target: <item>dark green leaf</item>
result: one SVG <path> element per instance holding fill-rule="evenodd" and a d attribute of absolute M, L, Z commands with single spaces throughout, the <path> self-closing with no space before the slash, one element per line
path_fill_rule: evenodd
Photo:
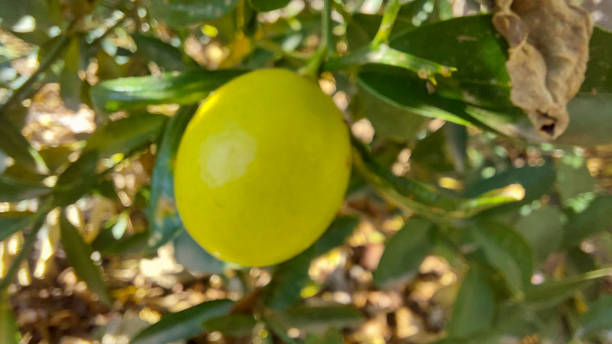
<path fill-rule="evenodd" d="M 612 212 L 612 196 L 600 196 L 591 202 L 587 209 L 570 217 L 568 224 L 565 226 L 564 231 L 565 235 L 563 241 L 564 247 L 570 247 L 578 244 L 584 239 L 596 233 L 603 231 L 612 229 L 612 218 L 610 215 Z"/>
<path fill-rule="evenodd" d="M 132 344 L 152 343 L 166 343 L 182 339 L 187 339 L 196 335 L 202 332 L 202 323 L 209 319 L 218 317 L 227 314 L 231 309 L 234 303 L 229 300 L 215 300 L 213 301 L 208 301 L 176 313 L 170 313 L 163 316 L 160 321 L 146 328 L 133 337 L 131 341 Z"/>
<path fill-rule="evenodd" d="M 128 117 L 122 118 L 118 120 L 109 122 L 105 125 L 97 130 L 88 138 L 84 152 L 96 151 L 98 154 L 98 158 L 107 158 L 117 153 L 125 154 L 144 147 L 158 139 L 168 118 L 164 115 L 144 114 L 135 114 Z"/>
<path fill-rule="evenodd" d="M 324 234 L 308 249 L 290 260 L 279 265 L 275 268 L 272 280 L 266 288 L 264 299 L 265 304 L 272 309 L 281 309 L 285 308 L 299 300 L 302 288 L 310 281 L 308 271 L 312 259 L 319 255 L 323 254 L 335 247 L 341 245 L 344 241 L 351 233 L 359 221 L 352 217 L 338 217 L 330 226 Z"/>
<path fill-rule="evenodd" d="M 159 146 L 156 160 L 153 172 L 151 186 L 151 196 L 148 203 L 147 216 L 149 223 L 152 236 L 149 245 L 152 249 L 156 249 L 160 246 L 172 239 L 184 228 L 176 208 L 174 197 L 174 169 L 173 165 L 183 132 L 196 110 L 195 106 L 187 106 L 182 108 L 169 120 L 165 129 Z M 209 256 L 207 253 L 197 252 L 196 256 L 200 255 Z"/>
<path fill-rule="evenodd" d="M 2 212 L 0 215 L 0 241 L 5 239 L 14 233 L 21 230 L 31 223 L 34 218 L 33 213 L 27 212 Z"/>
<path fill-rule="evenodd" d="M 471 268 L 465 276 L 458 294 L 447 329 L 451 338 L 457 337 L 458 338 L 471 336 L 480 331 L 489 328 L 492 324 L 495 310 L 494 295 L 490 287 L 477 270 Z"/>
<path fill-rule="evenodd" d="M 0 291 L 0 342 L 4 344 L 16 344 L 20 343 L 21 339 L 21 335 L 10 305 L 8 295 L 6 291 Z"/>
<path fill-rule="evenodd" d="M 57 204 L 63 206 L 73 203 L 91 190 L 95 186 L 97 178 L 96 170 L 98 158 L 98 153 L 95 151 L 83 152 L 78 160 L 71 164 L 58 178 L 56 185 L 53 190 L 54 194 L 54 198 Z"/>
<path fill-rule="evenodd" d="M 351 99 L 351 109 L 353 114 L 362 117 L 368 118 L 374 127 L 377 137 L 389 138 L 401 141 L 412 140 L 421 129 L 425 121 L 423 117 L 399 107 L 394 106 L 387 103 L 365 90 L 360 88 L 358 93 Z"/>
<path fill-rule="evenodd" d="M 350 216 L 338 216 L 330 225 L 324 234 L 313 244 L 314 256 L 319 256 L 324 254 L 336 247 L 343 244 L 346 239 L 350 236 L 360 220 L 358 218 Z"/>
<path fill-rule="evenodd" d="M 84 241 L 79 232 L 63 215 L 60 220 L 61 238 L 62 247 L 66 254 L 67 260 L 74 269 L 78 277 L 85 281 L 89 289 L 97 295 L 101 301 L 108 305 L 111 305 L 111 300 L 103 278 L 101 269 L 91 260 L 92 250 L 90 246 Z"/>
<path fill-rule="evenodd" d="M 175 253 L 175 257 L 178 263 L 182 265 L 187 269 L 191 271 L 203 273 L 211 273 L 222 274 L 226 269 L 228 264 L 216 258 L 203 249 L 186 231 L 182 230 L 180 232 L 174 241 Z"/>
<path fill-rule="evenodd" d="M 337 306 L 319 306 L 315 307 L 301 306 L 292 307 L 284 311 L 269 311 L 265 314 L 267 319 L 274 319 L 283 329 L 297 328 L 309 332 L 322 333 L 326 332 L 329 328 L 335 327 L 340 328 L 353 326 L 362 322 L 364 318 L 362 314 L 358 310 L 351 306 Z"/>
<path fill-rule="evenodd" d="M 344 340 L 342 332 L 336 328 L 330 328 L 327 332 L 320 336 L 314 335 L 316 334 L 309 333 L 305 340 L 304 344 L 343 344 Z"/>
<path fill-rule="evenodd" d="M 105 81 L 98 84 L 91 89 L 92 101 L 96 108 L 111 112 L 121 109 L 140 108 L 153 104 L 167 104 L 171 103 L 182 104 L 192 104 L 201 101 L 212 91 L 233 78 L 243 73 L 243 71 L 229 70 L 220 70 L 218 71 L 197 71 L 177 73 L 165 73 L 160 76 L 130 77 Z"/>
<path fill-rule="evenodd" d="M 241 314 L 231 314 L 223 316 L 209 319 L 203 323 L 203 329 L 207 332 L 218 331 L 227 336 L 236 337 L 243 337 L 251 335 L 257 322 L 253 316 Z"/>
<path fill-rule="evenodd" d="M 0 114 L 0 137 L 3 137 L 0 141 L 0 149 L 7 155 L 13 158 L 17 162 L 29 168 L 34 171 L 41 171 L 45 169 L 40 167 L 42 160 L 39 155 L 26 138 L 22 135 L 20 130 L 8 120 L 6 118 L 4 114 Z"/>
<path fill-rule="evenodd" d="M 271 282 L 266 288 L 264 299 L 266 306 L 272 309 L 281 309 L 286 308 L 300 299 L 301 290 L 310 280 L 308 272 L 311 261 L 314 257 L 314 249 L 310 248 L 292 259 L 277 266 L 274 271 Z"/>
<path fill-rule="evenodd" d="M 409 219 L 402 229 L 387 241 L 385 250 L 382 256 L 379 264 L 373 276 L 375 284 L 379 286 L 401 283 L 415 276 L 422 261 L 431 250 L 433 245 L 432 232 L 433 234 L 433 226 L 430 222 L 420 219 Z"/>
<path fill-rule="evenodd" d="M 612 275 L 612 268 L 607 268 L 605 269 L 595 270 L 580 275 L 569 277 L 563 280 L 545 282 L 538 285 L 532 285 L 526 294 L 525 301 L 529 306 L 540 308 L 552 307 L 561 303 L 571 296 L 579 289 L 596 279 Z"/>
<path fill-rule="evenodd" d="M 566 155 L 563 158 L 558 160 L 556 164 L 556 172 L 557 176 L 556 181 L 556 188 L 564 206 L 571 206 L 574 199 L 586 193 L 594 191 L 596 181 L 590 174 L 584 158 L 578 156 Z"/>
<path fill-rule="evenodd" d="M 612 329 L 612 295 L 604 295 L 588 306 L 588 311 L 580 316 L 580 322 L 581 326 L 578 330 L 578 335 L 581 336 L 587 337 L 599 331 L 608 330 Z"/>
<path fill-rule="evenodd" d="M 170 1 L 164 0 L 151 0 L 151 4 L 150 9 L 153 16 L 160 19 L 165 22 L 170 26 L 175 27 L 182 27 L 202 22 L 206 20 L 220 18 L 232 9 L 238 2 L 238 0 L 208 0 L 204 1 L 192 0 L 174 0 Z"/>
<path fill-rule="evenodd" d="M 490 178 L 481 180 L 467 187 L 465 197 L 473 197 L 493 189 L 501 187 L 510 184 L 520 184 L 525 190 L 525 196 L 522 202 L 530 202 L 539 198 L 551 190 L 555 181 L 556 176 L 554 168 L 549 164 L 545 164 L 544 166 L 536 167 L 510 168 L 508 170 L 501 172 Z"/>
<path fill-rule="evenodd" d="M 148 60 L 153 61 L 160 67 L 167 71 L 176 71 L 183 70 L 190 66 L 196 66 L 197 64 L 190 58 L 185 56 L 178 48 L 173 46 L 154 37 L 140 34 L 134 34 L 132 36 L 138 48 L 137 54 Z"/>
<path fill-rule="evenodd" d="M 64 59 L 64 65 L 59 78 L 60 87 L 60 94 L 66 107 L 74 111 L 79 109 L 81 102 L 81 80 L 78 74 L 79 70 L 80 50 L 80 40 L 77 38 L 73 38 L 67 48 Z"/>
<path fill-rule="evenodd" d="M 0 202 L 15 202 L 27 199 L 33 199 L 50 193 L 51 189 L 43 185 L 44 184 L 34 182 L 17 180 L 1 175 L 0 176 Z"/>
<path fill-rule="evenodd" d="M 590 58 L 584 82 L 578 95 L 568 104 L 568 110 L 571 115 L 570 125 L 565 133 L 556 142 L 583 146 L 591 146 L 608 144 L 612 143 L 612 138 L 609 133 L 612 132 L 612 80 L 612 68 L 609 58 L 612 54 L 612 33 L 596 26 L 593 33 L 590 44 Z"/>
<path fill-rule="evenodd" d="M 558 249 L 563 238 L 563 220 L 564 214 L 556 208 L 545 206 L 525 216 L 520 218 L 515 227 L 523 236 L 528 242 L 537 256 L 539 261 L 543 261 L 548 255 Z"/>
<path fill-rule="evenodd" d="M 286 6 L 290 1 L 291 0 L 249 0 L 249 4 L 250 3 L 252 7 L 258 11 L 269 11 L 281 8 Z"/>
<path fill-rule="evenodd" d="M 529 288 L 533 269 L 533 253 L 524 238 L 513 229 L 504 225 L 497 223 L 488 222 L 480 224 L 470 228 L 470 232 L 474 242 L 483 250 L 489 264 L 497 270 L 504 278 L 510 290 L 517 295 L 521 295 Z"/>

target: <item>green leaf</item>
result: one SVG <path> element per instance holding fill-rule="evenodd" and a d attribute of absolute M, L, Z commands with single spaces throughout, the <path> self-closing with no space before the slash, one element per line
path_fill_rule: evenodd
<path fill-rule="evenodd" d="M 218 274 L 222 274 L 228 266 L 228 264 L 216 258 L 205 250 L 185 231 L 182 229 L 174 241 L 174 252 L 177 262 L 182 265 L 188 270 L 203 273 Z"/>
<path fill-rule="evenodd" d="M 13 158 L 17 162 L 25 166 L 34 171 L 42 171 L 45 169 L 40 166 L 42 160 L 36 151 L 31 145 L 29 141 L 22 135 L 20 130 L 2 115 L 0 115 L 0 137 L 3 137 L 0 141 L 0 149 L 7 155 Z"/>
<path fill-rule="evenodd" d="M 209 93 L 233 78 L 243 73 L 243 71 L 231 70 L 220 70 L 218 71 L 195 71 L 176 73 L 165 73 L 160 76 L 151 76 L 122 78 L 105 81 L 98 84 L 91 89 L 91 95 L 93 103 L 96 108 L 110 112 L 122 109 L 142 108 L 152 104 L 191 104 L 199 102 L 206 97 Z"/>
<path fill-rule="evenodd" d="M 18 326 L 9 303 L 8 293 L 5 291 L 0 291 L 0 342 L 4 344 L 16 344 L 20 343 L 21 339 L 21 335 L 19 331 Z"/>
<path fill-rule="evenodd" d="M 409 219 L 401 230 L 389 239 L 386 244 L 386 248 L 381 258 L 378 266 L 373 275 L 374 285 L 383 286 L 401 283 L 412 278 L 418 273 L 418 269 L 422 261 L 431 250 L 433 245 L 433 225 L 428 221 L 420 219 Z"/>
<path fill-rule="evenodd" d="M 415 213 L 437 221 L 440 217 L 461 218 L 470 217 L 481 211 L 504 204 L 514 202 L 522 198 L 516 196 L 515 185 L 507 185 L 506 187 L 490 191 L 475 198 L 460 198 L 450 194 L 441 192 L 433 185 L 396 176 L 383 166 L 379 164 L 369 151 L 367 147 L 357 140 L 353 140 L 353 147 L 355 148 L 354 163 L 362 176 L 372 184 L 376 186 L 381 195 L 390 202 L 401 209 L 410 213 Z"/>
<path fill-rule="evenodd" d="M 80 42 L 79 38 L 75 37 L 70 42 L 66 50 L 64 61 L 64 65 L 59 77 L 60 89 L 60 95 L 66 107 L 74 111 L 79 109 L 81 102 L 81 80 L 78 75 L 79 69 L 79 62 L 81 57 L 80 46 Z"/>
<path fill-rule="evenodd" d="M 27 199 L 37 198 L 50 193 L 51 189 L 43 185 L 44 184 L 28 181 L 16 180 L 0 174 L 0 202 L 15 202 Z"/>
<path fill-rule="evenodd" d="M 413 140 L 422 128 L 425 121 L 423 117 L 399 107 L 388 104 L 379 98 L 373 95 L 363 88 L 359 88 L 358 93 L 351 99 L 351 110 L 352 114 L 360 117 L 365 117 L 369 119 L 373 126 L 377 137 L 390 138 L 394 140 L 402 141 Z"/>
<path fill-rule="evenodd" d="M 443 65 L 394 49 L 385 44 L 382 44 L 374 49 L 369 46 L 364 47 L 350 54 L 334 59 L 327 61 L 324 66 L 324 70 L 333 70 L 355 66 L 370 64 L 379 64 L 397 67 L 411 71 L 417 75 L 421 79 L 426 79 L 436 84 L 435 75 L 440 75 L 444 77 L 449 77 L 452 72 L 456 71 L 456 68 Z"/>
<path fill-rule="evenodd" d="M 489 264 L 495 268 L 504 278 L 510 290 L 516 295 L 522 295 L 529 288 L 532 274 L 533 274 L 533 254 L 530 247 L 522 236 L 517 233 L 514 229 L 498 223 L 488 222 L 481 223 L 470 228 L 470 233 L 476 245 L 483 250 Z"/>
<path fill-rule="evenodd" d="M 555 306 L 561 303 L 574 294 L 578 290 L 594 280 L 612 275 L 612 268 L 606 268 L 592 271 L 579 275 L 568 277 L 563 280 L 557 281 L 550 281 L 537 285 L 532 285 L 525 296 L 525 303 L 531 307 L 540 308 L 546 308 Z"/>
<path fill-rule="evenodd" d="M 572 201 L 578 197 L 586 193 L 593 192 L 595 188 L 596 180 L 591 175 L 586 165 L 585 159 L 579 156 L 565 155 L 563 158 L 558 160 L 556 164 L 556 171 L 557 176 L 556 181 L 556 187 L 563 205 L 567 207 L 572 205 Z"/>
<path fill-rule="evenodd" d="M 62 247 L 66 254 L 67 260 L 74 269 L 78 277 L 85 281 L 89 289 L 93 292 L 107 305 L 111 305 L 111 300 L 99 266 L 95 265 L 91 259 L 92 251 L 91 247 L 82 238 L 77 228 L 68 221 L 65 216 L 61 216 L 60 225 Z"/>
<path fill-rule="evenodd" d="M 176 208 L 174 197 L 174 163 L 179 145 L 184 131 L 196 110 L 196 106 L 185 106 L 180 109 L 168 122 L 160 142 L 153 172 L 151 184 L 151 195 L 146 213 L 149 222 L 151 237 L 148 245 L 154 250 L 176 237 L 183 228 L 183 225 Z M 195 254 L 202 255 L 202 251 Z M 209 256 L 205 252 L 203 256 Z"/>
<path fill-rule="evenodd" d="M 238 314 L 231 314 L 206 320 L 203 324 L 203 329 L 207 332 L 218 331 L 227 336 L 234 337 L 245 337 L 251 335 L 257 322 L 252 315 Z"/>
<path fill-rule="evenodd" d="M 564 227 L 564 233 L 563 246 L 567 248 L 573 246 L 577 245 L 584 239 L 596 233 L 603 231 L 612 229 L 612 218 L 610 215 L 612 212 L 612 196 L 602 195 L 591 202 L 587 209 L 570 217 L 568 224 Z"/>
<path fill-rule="evenodd" d="M 350 236 L 357 225 L 359 221 L 359 218 L 351 216 L 338 216 L 330 225 L 326 231 L 312 246 L 314 253 L 314 257 L 319 256 L 324 254 L 336 247 L 342 245 L 346 239 Z"/>
<path fill-rule="evenodd" d="M 577 332 L 578 337 L 588 337 L 600 331 L 609 330 L 612 328 L 612 295 L 604 295 L 594 302 L 589 304 L 588 311 L 580 316 L 579 320 L 581 325 Z"/>
<path fill-rule="evenodd" d="M 172 0 L 151 0 L 150 10 L 153 16 L 165 22 L 172 27 L 182 27 L 202 22 L 207 20 L 219 18 L 223 16 L 228 12 L 233 9 L 238 2 L 238 0 Z"/>
<path fill-rule="evenodd" d="M 495 309 L 494 296 L 493 291 L 477 270 L 473 268 L 467 272 L 460 288 L 447 328 L 448 333 L 451 338 L 458 338 L 472 336 L 476 333 L 490 327 L 493 321 Z"/>
<path fill-rule="evenodd" d="M 544 261 L 547 256 L 559 248 L 563 238 L 561 229 L 563 228 L 563 219 L 564 215 L 559 209 L 548 206 L 544 206 L 519 219 L 515 226 L 517 230 L 527 241 L 533 249 L 539 261 Z"/>
<path fill-rule="evenodd" d="M 197 335 L 203 331 L 202 324 L 206 320 L 218 317 L 227 314 L 231 309 L 234 303 L 230 300 L 216 300 L 212 301 L 208 301 L 176 313 L 170 313 L 163 316 L 160 321 L 142 330 L 131 339 L 131 344 L 156 343 L 166 343 L 178 340 L 190 338 Z"/>
<path fill-rule="evenodd" d="M 96 170 L 98 158 L 98 152 L 93 151 L 83 152 L 79 159 L 73 163 L 59 176 L 56 184 L 53 190 L 55 201 L 57 205 L 64 206 L 74 203 L 93 188 L 96 184 L 97 176 Z"/>
<path fill-rule="evenodd" d="M 343 344 L 344 340 L 342 332 L 336 328 L 330 328 L 327 332 L 320 336 L 314 335 L 316 334 L 309 333 L 304 342 L 306 344 Z"/>
<path fill-rule="evenodd" d="M 29 225 L 34 218 L 34 213 L 28 212 L 2 212 L 0 215 L 0 241 L 5 239 L 14 233 L 21 230 Z"/>
<path fill-rule="evenodd" d="M 150 114 L 132 114 L 134 115 L 109 122 L 94 132 L 88 139 L 84 151 L 89 152 L 96 151 L 99 159 L 111 157 L 114 154 L 126 154 L 136 150 L 141 149 L 149 144 L 154 142 L 158 139 L 167 120 L 167 116 Z"/>
<path fill-rule="evenodd" d="M 571 120 L 567 131 L 556 140 L 560 143 L 584 146 L 591 146 L 608 144 L 612 143 L 612 138 L 609 134 L 612 130 L 612 92 L 612 69 L 609 62 L 609 58 L 612 54 L 612 33 L 599 27 L 595 27 L 590 43 L 589 61 L 583 85 L 579 93 L 568 105 L 568 110 L 571 115 Z"/>
<path fill-rule="evenodd" d="M 338 217 L 329 227 L 325 233 L 308 249 L 290 260 L 279 265 L 275 269 L 270 283 L 266 288 L 264 296 L 264 301 L 265 305 L 272 309 L 282 309 L 287 307 L 299 300 L 302 288 L 307 284 L 310 279 L 308 272 L 312 259 L 342 244 L 347 237 L 351 234 L 358 222 L 357 218 L 349 217 Z"/>
<path fill-rule="evenodd" d="M 436 87 L 436 93 L 446 98 L 458 100 L 478 106 L 493 107 L 512 107 L 509 96 L 511 86 L 509 76 L 506 70 L 505 63 L 507 58 L 506 45 L 502 37 L 496 34 L 491 22 L 491 15 L 478 15 L 476 16 L 466 16 L 422 26 L 393 38 L 390 45 L 394 48 L 444 65 L 456 67 L 458 72 L 453 73 L 453 77 L 441 79 Z"/>
<path fill-rule="evenodd" d="M 465 197 L 473 197 L 488 191 L 494 189 L 510 184 L 519 184 L 525 189 L 525 195 L 523 202 L 530 202 L 539 198 L 550 191 L 554 184 L 556 176 L 554 168 L 549 163 L 542 166 L 515 168 L 510 168 L 489 178 L 480 180 L 468 186 L 466 189 Z"/>
<path fill-rule="evenodd" d="M 286 330 L 293 328 L 297 328 L 308 332 L 323 333 L 329 329 L 335 327 L 339 328 L 355 326 L 363 321 L 364 317 L 360 311 L 351 306 L 335 305 L 330 306 L 318 306 L 314 307 L 304 306 L 298 306 L 290 308 L 284 311 L 274 311 L 270 310 L 265 313 L 266 319 L 273 319 L 276 324 Z"/>
<path fill-rule="evenodd" d="M 269 11 L 285 7 L 290 1 L 291 0 L 249 0 L 250 5 L 255 9 L 262 12 Z"/>
<path fill-rule="evenodd" d="M 137 46 L 137 54 L 147 60 L 155 62 L 158 66 L 167 71 L 176 71 L 183 70 L 189 67 L 194 67 L 198 64 L 190 58 L 185 56 L 178 48 L 160 40 L 156 37 L 140 34 L 133 34 L 131 37 L 133 38 Z"/>

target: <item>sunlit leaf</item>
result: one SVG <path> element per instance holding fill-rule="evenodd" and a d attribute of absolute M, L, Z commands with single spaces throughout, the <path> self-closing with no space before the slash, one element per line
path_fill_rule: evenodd
<path fill-rule="evenodd" d="M 159 76 L 130 77 L 110 80 L 99 83 L 90 90 L 93 103 L 97 108 L 111 112 L 121 109 L 142 108 L 152 104 L 192 104 L 201 101 L 212 91 L 226 82 L 243 73 L 243 71 L 229 70 L 221 70 L 217 71 L 197 71 L 177 73 L 165 73 Z"/>
<path fill-rule="evenodd" d="M 151 0 L 151 4 L 150 8 L 153 15 L 173 27 L 182 27 L 202 22 L 206 20 L 220 18 L 232 9 L 238 2 L 238 0 L 207 0 L 203 1 L 193 0 L 174 0 L 170 1 L 164 0 Z"/>

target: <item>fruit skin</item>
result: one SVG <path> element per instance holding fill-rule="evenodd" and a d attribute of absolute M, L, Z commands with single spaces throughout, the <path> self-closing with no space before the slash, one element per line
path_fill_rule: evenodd
<path fill-rule="evenodd" d="M 315 83 L 292 72 L 279 69 L 264 69 L 242 75 L 221 87 L 205 101 L 187 127 L 178 150 L 175 173 L 175 194 L 179 213 L 187 230 L 198 243 L 218 258 L 246 266 L 263 266 L 276 264 L 292 257 L 306 249 L 324 232 L 342 203 L 350 174 L 351 154 L 348 130 L 341 113 L 329 97 L 323 93 Z"/>

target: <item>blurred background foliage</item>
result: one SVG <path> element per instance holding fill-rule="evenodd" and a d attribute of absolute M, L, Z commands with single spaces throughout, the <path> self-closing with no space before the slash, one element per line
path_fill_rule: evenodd
<path fill-rule="evenodd" d="M 505 69 L 506 43 L 492 30 L 486 4 L 467 0 L 80 0 L 4 0 L 0 2 L 0 318 L 0 343 L 553 343 L 612 343 L 612 42 L 612 3 L 599 0 L 581 1 L 598 25 L 591 41 L 591 59 L 582 91 L 569 105 L 573 124 L 557 142 L 546 142 L 533 131 L 524 114 L 509 102 L 509 79 Z M 314 78 L 344 112 L 354 137 L 355 165 L 345 204 L 326 233 L 306 251 L 279 266 L 252 269 L 218 261 L 198 246 L 184 230 L 173 203 L 172 161 L 184 129 L 201 100 L 223 83 L 250 69 L 274 67 L 293 69 Z"/>

